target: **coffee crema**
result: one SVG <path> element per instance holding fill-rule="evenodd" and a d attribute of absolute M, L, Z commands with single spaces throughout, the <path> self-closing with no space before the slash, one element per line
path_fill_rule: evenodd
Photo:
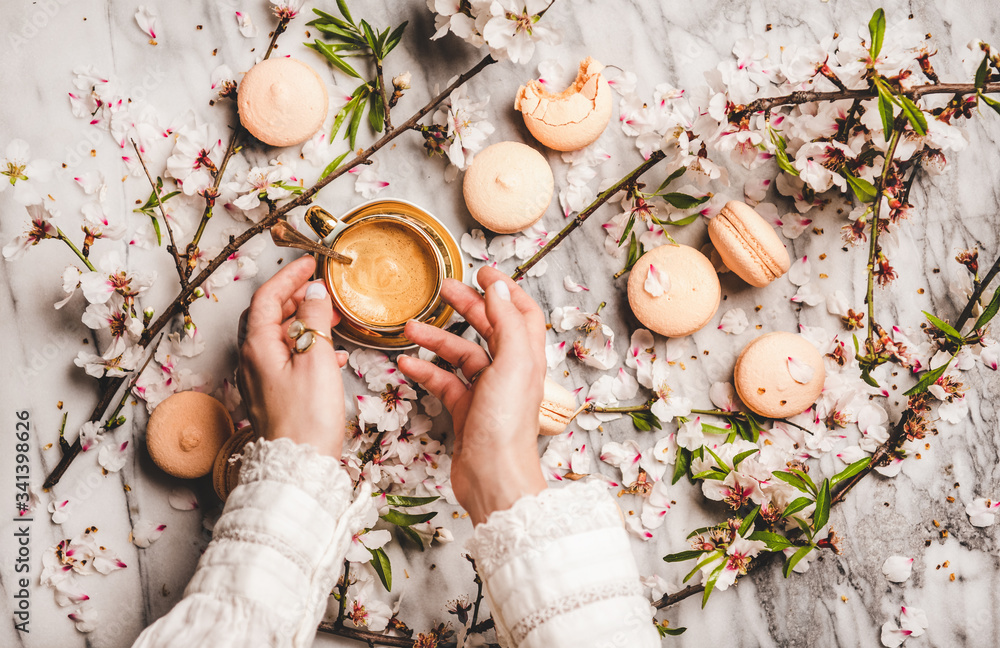
<path fill-rule="evenodd" d="M 333 249 L 355 259 L 350 265 L 330 261 L 330 278 L 339 299 L 357 320 L 379 326 L 395 326 L 419 315 L 436 296 L 439 269 L 438 262 L 427 242 L 420 239 L 418 234 L 405 224 L 375 217 L 371 221 L 349 226 L 335 241 Z"/>

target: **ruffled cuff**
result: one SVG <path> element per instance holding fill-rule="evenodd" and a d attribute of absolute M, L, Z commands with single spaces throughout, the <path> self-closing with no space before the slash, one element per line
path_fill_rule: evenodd
<path fill-rule="evenodd" d="M 314 448 L 285 439 L 259 440 L 246 445 L 238 486 L 233 490 L 213 531 L 213 539 L 201 559 L 182 601 L 166 616 L 145 632 L 137 645 L 162 647 L 201 645 L 202 637 L 228 637 L 228 642 L 211 644 L 217 647 L 256 645 L 264 638 L 271 637 L 276 645 L 297 647 L 310 646 L 339 573 L 354 531 L 360 529 L 372 500 L 368 484 L 364 483 L 354 496 L 352 482 L 336 458 L 319 455 Z M 248 616 L 256 618 L 255 624 L 246 624 Z"/>
<path fill-rule="evenodd" d="M 560 489 L 548 489 L 537 495 L 520 498 L 510 509 L 496 512 L 476 528 L 467 547 L 482 577 L 501 646 L 527 648 L 590 645 L 627 645 L 634 648 L 659 646 L 658 635 L 652 624 L 649 603 L 644 597 L 620 511 L 602 483 L 577 482 Z"/>

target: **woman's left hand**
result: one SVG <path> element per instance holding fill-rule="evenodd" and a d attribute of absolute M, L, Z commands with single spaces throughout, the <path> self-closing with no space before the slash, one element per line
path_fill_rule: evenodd
<path fill-rule="evenodd" d="M 308 282 L 315 268 L 315 258 L 304 256 L 290 263 L 257 289 L 248 308 L 240 318 L 237 384 L 254 430 L 267 439 L 286 437 L 296 442 L 312 445 L 321 453 L 337 457 L 341 456 L 345 427 L 345 404 L 341 368 L 347 363 L 348 353 L 335 350 L 329 340 L 331 328 L 339 322 L 339 314 L 334 311 L 331 300 L 322 281 Z M 322 332 L 328 339 L 315 339 L 311 347 L 303 353 L 294 353 L 288 329 L 294 320 L 300 320 L 309 328 Z"/>

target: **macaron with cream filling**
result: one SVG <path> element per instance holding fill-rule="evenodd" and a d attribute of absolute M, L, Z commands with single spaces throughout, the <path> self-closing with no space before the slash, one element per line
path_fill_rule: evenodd
<path fill-rule="evenodd" d="M 577 408 L 576 399 L 574 394 L 547 376 L 545 380 L 543 398 L 539 411 L 539 430 L 541 435 L 550 436 L 558 435 L 564 432 Z"/>
<path fill-rule="evenodd" d="M 764 287 L 787 272 L 790 266 L 789 254 L 772 226 L 751 207 L 741 201 L 729 201 L 710 222 L 708 228 L 710 238 L 725 265 L 749 284 L 756 287 Z"/>

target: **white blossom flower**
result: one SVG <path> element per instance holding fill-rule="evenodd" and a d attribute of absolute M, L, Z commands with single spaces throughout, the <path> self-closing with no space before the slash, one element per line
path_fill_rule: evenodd
<path fill-rule="evenodd" d="M 4 159 L 0 160 L 0 181 L 0 193 L 4 192 L 8 187 L 13 187 L 13 197 L 16 202 L 25 206 L 37 204 L 43 202 L 43 194 L 40 185 L 48 181 L 51 177 L 55 167 L 51 162 L 44 160 L 32 160 L 28 143 L 20 139 L 14 139 L 6 147 Z"/>
<path fill-rule="evenodd" d="M 928 625 L 926 614 L 921 609 L 902 606 L 900 616 L 900 625 L 898 626 L 891 620 L 884 623 L 881 629 L 881 643 L 888 648 L 895 648 L 899 646 L 908 638 L 921 636 L 924 632 Z"/>
<path fill-rule="evenodd" d="M 143 354 L 142 349 L 136 346 L 130 346 L 112 345 L 104 356 L 81 351 L 73 362 L 78 366 L 84 368 L 87 374 L 96 378 L 109 377 L 120 377 L 133 370 L 139 365 Z"/>
<path fill-rule="evenodd" d="M 194 510 L 199 508 L 197 497 L 191 489 L 180 486 L 172 488 L 168 496 L 168 502 L 172 508 L 182 511 Z"/>
<path fill-rule="evenodd" d="M 489 261 L 489 255 L 487 251 L 487 243 L 484 232 L 480 229 L 476 228 L 468 232 L 463 233 L 461 239 L 461 248 L 474 259 L 484 261 Z"/>
<path fill-rule="evenodd" d="M 21 257 L 29 247 L 37 245 L 39 241 L 58 236 L 58 229 L 55 221 L 58 215 L 51 212 L 47 206 L 40 204 L 27 206 L 27 210 L 30 220 L 30 228 L 3 247 L 2 253 L 5 260 L 15 260 Z M 4 187 L 4 182 L 0 179 L 0 187 Z"/>
<path fill-rule="evenodd" d="M 125 451 L 128 445 L 128 440 L 119 445 L 115 443 L 102 445 L 99 452 L 98 461 L 104 470 L 108 472 L 118 472 L 123 468 L 126 462 Z"/>
<path fill-rule="evenodd" d="M 372 592 L 373 587 L 370 581 L 363 584 L 348 605 L 344 620 L 357 628 L 363 628 L 372 632 L 383 632 L 387 626 L 389 619 L 393 617 L 397 611 L 374 596 Z"/>
<path fill-rule="evenodd" d="M 386 181 L 379 179 L 378 174 L 379 161 L 377 158 L 372 164 L 356 166 L 347 172 L 355 176 L 355 191 L 367 199 L 371 199 L 378 193 L 388 187 L 390 183 Z"/>
<path fill-rule="evenodd" d="M 47 509 L 51 516 L 52 523 L 57 525 L 65 522 L 68 518 L 67 512 L 69 504 L 69 500 L 64 500 L 60 501 L 54 500 L 49 503 Z"/>
<path fill-rule="evenodd" d="M 135 298 L 151 286 L 156 277 L 155 272 L 145 273 L 124 270 L 125 261 L 117 251 L 112 251 L 100 259 L 96 271 L 83 272 L 80 277 L 80 285 L 87 300 L 93 304 L 106 302 L 116 293 L 122 297 L 126 305 L 131 306 Z"/>
<path fill-rule="evenodd" d="M 272 202 L 286 198 L 294 193 L 287 183 L 292 177 L 292 170 L 280 164 L 266 167 L 252 167 L 241 182 L 236 181 L 229 183 L 229 188 L 235 192 L 243 194 L 232 202 L 233 206 L 241 210 L 247 211 L 257 209 L 261 204 L 262 198 Z"/>
<path fill-rule="evenodd" d="M 648 497 L 643 500 L 642 506 L 641 521 L 644 527 L 651 530 L 655 530 L 663 524 L 666 514 L 669 510 L 674 502 L 669 492 L 669 481 L 665 479 L 661 479 L 654 484 Z"/>
<path fill-rule="evenodd" d="M 450 31 L 477 48 L 485 43 L 477 25 L 477 16 L 484 16 L 483 25 L 489 17 L 489 7 L 492 0 L 474 0 L 465 4 L 460 0 L 427 0 L 427 5 L 430 10 L 435 13 L 435 32 L 431 37 L 432 41 L 441 38 Z"/>
<path fill-rule="evenodd" d="M 488 122 L 485 108 L 489 100 L 488 96 L 482 102 L 474 102 L 467 96 L 468 87 L 464 85 L 451 92 L 447 103 L 439 107 L 432 118 L 433 123 L 442 125 L 447 141 L 440 146 L 456 170 L 465 170 L 471 163 L 475 153 L 481 150 L 487 139 L 495 130 L 494 126 Z"/>
<path fill-rule="evenodd" d="M 275 16 L 284 21 L 294 19 L 304 4 L 305 0 L 270 0 L 271 5 L 273 5 L 272 10 Z"/>
<path fill-rule="evenodd" d="M 360 521 L 361 528 L 353 534 L 351 544 L 348 549 L 346 556 L 346 560 L 357 563 L 366 563 L 371 560 L 371 554 L 369 550 L 382 547 L 391 540 L 391 534 L 388 530 L 372 529 L 378 520 L 378 511 L 372 506 L 366 513 L 364 519 Z"/>
<path fill-rule="evenodd" d="M 197 119 L 194 125 L 179 129 L 173 150 L 166 162 L 166 174 L 175 179 L 185 195 L 201 195 L 213 185 L 216 166 L 212 158 L 217 159 L 221 148 L 221 140 L 215 136 L 209 124 L 198 124 Z"/>
<path fill-rule="evenodd" d="M 249 13 L 237 11 L 236 10 L 235 15 L 240 32 L 245 38 L 252 38 L 257 36 L 259 32 L 258 28 L 253 23 Z"/>
<path fill-rule="evenodd" d="M 766 544 L 761 541 L 753 541 L 737 535 L 726 549 L 726 554 L 723 558 L 726 565 L 716 580 L 715 589 L 724 591 L 734 584 L 738 576 L 745 573 L 752 558 L 758 555 L 760 551 L 766 549 Z M 719 562 L 713 561 L 701 569 L 706 579 L 717 567 Z"/>
<path fill-rule="evenodd" d="M 534 54 L 535 42 L 539 40 L 557 45 L 560 40 L 558 33 L 539 22 L 550 3 L 546 0 L 493 0 L 490 6 L 491 17 L 482 29 L 482 35 L 493 56 L 499 60 L 506 57 L 515 63 L 526 63 Z"/>
<path fill-rule="evenodd" d="M 690 415 L 692 407 L 690 399 L 686 397 L 673 395 L 672 390 L 666 381 L 669 374 L 669 365 L 667 360 L 658 358 L 652 364 L 652 388 L 656 399 L 649 410 L 662 423 L 668 423 L 677 417 L 686 417 Z"/>
<path fill-rule="evenodd" d="M 744 332 L 750 324 L 744 310 L 740 308 L 736 308 L 728 311 L 721 317 L 718 329 L 726 333 L 734 335 L 738 335 Z"/>

